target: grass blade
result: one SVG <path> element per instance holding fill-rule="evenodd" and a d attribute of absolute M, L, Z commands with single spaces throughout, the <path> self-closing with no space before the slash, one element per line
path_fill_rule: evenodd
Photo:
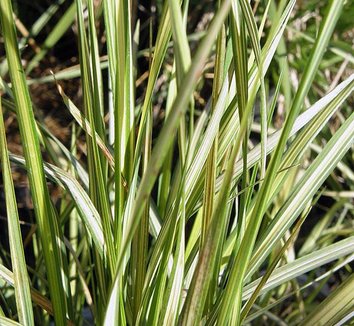
<path fill-rule="evenodd" d="M 315 72 L 319 64 L 339 16 L 344 3 L 344 1 L 331 1 L 329 5 L 329 10 L 321 25 L 321 29 L 310 59 L 306 68 L 297 93 L 288 116 L 278 144 L 269 166 L 262 186 L 257 196 L 257 201 L 255 205 L 258 210 L 254 210 L 247 228 L 231 273 L 229 282 L 224 296 L 225 304 L 220 316 L 219 321 L 222 325 L 228 320 L 230 311 L 233 310 L 236 317 L 240 316 L 240 312 L 242 300 L 242 289 L 247 268 L 262 219 L 265 212 L 269 191 L 280 163 L 282 154 L 284 150 L 287 140 L 294 122 L 303 104 L 303 101 L 310 87 L 315 75 Z M 230 300 L 231 293 L 236 294 L 235 300 Z M 239 319 L 237 319 L 235 324 L 239 324 Z"/>
<path fill-rule="evenodd" d="M 1 2 L 0 9 L 0 14 L 3 32 L 6 38 L 5 45 L 6 50 L 9 61 L 9 70 L 12 83 L 17 86 L 13 90 L 23 143 L 31 190 L 44 254 L 45 262 L 49 283 L 49 287 L 55 313 L 55 320 L 58 325 L 65 325 L 69 310 L 67 301 L 70 295 L 70 291 L 66 277 L 62 272 L 65 268 L 62 255 L 62 249 L 64 245 L 57 246 L 62 241 L 57 219 L 49 195 L 43 169 L 43 165 L 31 102 L 23 71 L 17 46 L 17 42 L 13 19 L 11 1 L 7 0 Z"/>
<path fill-rule="evenodd" d="M 22 325 L 34 325 L 32 302 L 30 294 L 30 285 L 27 270 L 23 246 L 17 206 L 9 159 L 7 148 L 1 101 L 1 96 L 0 98 L 0 150 L 1 152 L 0 157 L 2 165 L 2 173 L 6 198 L 6 204 L 8 220 L 9 237 L 12 265 L 14 272 L 14 281 L 15 285 L 16 301 L 19 319 Z"/>
<path fill-rule="evenodd" d="M 354 275 L 352 274 L 311 313 L 301 324 L 308 326 L 313 325 L 323 325 L 336 324 L 347 316 L 351 316 L 354 308 L 354 300 L 353 296 L 354 286 Z"/>

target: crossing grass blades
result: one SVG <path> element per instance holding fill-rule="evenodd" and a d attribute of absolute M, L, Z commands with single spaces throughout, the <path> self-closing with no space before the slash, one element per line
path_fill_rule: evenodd
<path fill-rule="evenodd" d="M 353 97 L 353 48 L 342 37 L 346 30 L 343 26 L 350 12 L 350 0 L 319 1 L 318 8 L 291 0 L 272 1 L 220 0 L 210 5 L 212 18 L 202 32 L 194 32 L 191 12 L 197 8 L 194 1 L 156 1 L 155 20 L 143 25 L 134 1 L 94 0 L 58 1 L 40 14 L 27 35 L 22 34 L 10 0 L 1 0 L 0 5 L 1 33 L 6 55 L 1 58 L 1 98 L 0 133 L 2 182 L 5 196 L 9 247 L 2 245 L 0 259 L 0 325 L 7 325 L 151 325 L 343 325 L 353 319 L 354 279 L 350 263 L 354 258 L 353 194 L 354 190 L 353 151 L 354 127 Z M 61 109 L 71 113 L 71 147 L 58 139 L 38 116 L 29 91 L 29 85 L 40 85 L 52 82 L 61 98 Z M 39 77 L 31 74 L 72 25 L 76 30 L 79 65 Z M 29 235 L 23 232 L 11 167 L 25 167 L 34 209 L 34 231 Z M 15 115 L 19 128 L 24 157 L 9 152 L 4 118 L 10 114 Z M 83 102 L 79 105 L 67 95 L 63 81 L 80 78 Z M 60 203 L 55 205 L 48 188 L 49 182 L 60 188 Z M 36 38 L 47 23 L 52 28 L 42 45 Z M 147 57 L 149 68 L 142 81 L 142 57 Z M 51 18 L 66 7 L 60 21 L 53 24 Z M 144 43 L 140 36 L 147 28 L 150 41 Z M 21 56 L 32 50 L 31 60 L 21 61 Z M 95 29 L 100 21 L 104 39 Z M 28 256 L 30 246 L 33 257 Z"/>

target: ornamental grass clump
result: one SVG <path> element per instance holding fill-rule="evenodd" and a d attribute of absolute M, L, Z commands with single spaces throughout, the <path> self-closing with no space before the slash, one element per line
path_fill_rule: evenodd
<path fill-rule="evenodd" d="M 354 127 L 353 99 L 354 79 L 354 51 L 347 41 L 354 25 L 346 23 L 351 7 L 348 0 L 319 1 L 319 8 L 293 0 L 269 1 L 221 0 L 202 8 L 193 2 L 172 0 L 156 1 L 147 20 L 141 13 L 143 5 L 134 1 L 92 0 L 58 1 L 43 11 L 28 30 L 21 21 L 21 2 L 13 9 L 11 0 L 2 0 L 0 4 L 1 33 L 5 51 L 1 64 L 0 133 L 1 168 L 7 231 L 2 231 L 0 266 L 1 298 L 0 325 L 114 325 L 246 325 L 250 324 L 341 325 L 353 320 L 354 298 L 354 278 L 350 264 L 354 258 L 353 194 L 354 190 L 353 151 Z M 70 139 L 65 141 L 49 128 L 30 95 L 31 88 L 49 84 L 54 85 L 67 123 Z M 78 64 L 42 71 L 42 67 L 68 29 L 76 38 Z M 17 183 L 13 170 L 16 166 L 27 175 L 33 209 L 30 232 L 21 227 L 22 217 L 16 193 Z M 6 121 L 9 115 L 18 123 L 22 153 L 9 152 L 11 129 Z M 80 87 L 79 101 L 68 95 L 67 80 Z M 198 22 L 195 9 L 204 15 L 197 32 L 192 27 Z M 41 45 L 38 40 L 48 25 L 50 29 Z M 63 10 L 59 20 L 51 22 Z M 55 188 L 59 199 L 52 194 Z"/>

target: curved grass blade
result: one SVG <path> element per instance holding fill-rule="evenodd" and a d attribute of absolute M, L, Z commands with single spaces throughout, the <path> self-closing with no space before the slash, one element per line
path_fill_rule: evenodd
<path fill-rule="evenodd" d="M 318 325 L 338 325 L 343 325 L 342 320 L 347 321 L 347 318 L 351 319 L 353 315 L 354 307 L 354 274 L 352 274 L 318 306 L 315 309 L 301 324 L 305 326 Z"/>
<path fill-rule="evenodd" d="M 67 172 L 49 163 L 44 163 L 44 171 L 47 177 L 51 179 L 60 186 L 65 188 L 69 192 L 72 197 L 79 214 L 88 230 L 93 240 L 100 255 L 104 256 L 106 252 L 104 238 L 102 228 L 101 219 L 95 207 L 86 192 L 74 177 Z M 10 154 L 10 159 L 14 162 L 26 168 L 25 160 L 21 157 L 14 154 Z M 88 184 L 85 184 L 86 188 L 88 188 Z"/>
<path fill-rule="evenodd" d="M 53 316 L 54 314 L 51 302 L 45 297 L 36 290 L 35 289 L 31 289 L 31 295 L 33 302 L 42 308 L 46 311 L 51 315 Z M 13 273 L 0 263 L 0 277 L 13 287 L 15 286 L 15 282 Z"/>
<path fill-rule="evenodd" d="M 354 238 L 353 236 L 340 241 L 304 256 L 299 258 L 292 262 L 283 266 L 276 268 L 264 286 L 258 294 L 261 295 L 282 284 L 292 279 L 342 257 L 352 254 L 354 251 Z M 245 286 L 242 298 L 244 300 L 248 300 L 262 279 L 258 279 Z"/>
<path fill-rule="evenodd" d="M 300 128 L 305 127 L 296 138 L 287 151 L 282 161 L 281 168 L 273 184 L 272 194 L 269 201 L 272 201 L 285 181 L 287 177 L 287 173 L 281 173 L 283 169 L 285 172 L 288 167 L 294 165 L 311 143 L 311 142 L 322 129 L 330 118 L 350 95 L 354 89 L 354 74 L 351 77 L 344 81 L 334 90 L 328 94 L 298 117 L 291 132 L 290 137 Z M 228 244 L 226 245 L 224 255 L 229 255 L 235 239 L 233 237 L 229 237 Z M 268 138 L 268 145 L 275 146 L 275 140 L 279 138 L 280 131 L 278 131 Z M 255 152 L 259 156 L 261 152 L 259 146 L 257 146 L 251 151 L 249 156 L 255 159 Z M 241 170 L 242 163 L 238 161 L 238 170 Z M 252 268 L 248 271 L 248 275 L 252 272 Z M 254 266 L 252 262 L 250 266 Z"/>
<path fill-rule="evenodd" d="M 188 172 L 186 188 L 187 200 L 187 215 L 191 215 L 193 210 L 201 197 L 203 183 L 201 179 L 197 180 L 195 173 L 201 173 L 208 152 L 212 142 L 215 136 L 215 130 L 210 126 L 204 135 L 204 138 L 200 146 L 200 150 L 191 164 L 190 171 Z M 274 33 L 270 35 L 262 52 L 263 68 L 263 74 L 267 71 L 273 57 L 286 25 L 290 17 L 291 12 L 295 4 L 295 0 L 291 0 L 287 6 L 281 18 L 274 27 L 275 28 Z M 218 157 L 224 157 L 228 147 L 233 142 L 234 136 L 238 131 L 239 125 L 237 111 L 229 125 L 225 127 L 227 134 L 223 133 L 223 125 L 220 126 L 220 143 Z M 255 65 L 249 73 L 249 88 L 255 88 L 254 82 L 258 83 L 257 74 L 257 68 Z M 234 182 L 242 172 L 242 166 L 238 161 L 235 165 L 233 180 Z M 229 94 L 229 98 L 230 102 L 229 106 L 232 110 L 236 110 L 234 100 L 234 94 L 230 91 L 233 87 L 230 87 Z M 224 175 L 220 175 L 216 181 L 216 188 L 218 192 Z M 224 84 L 218 100 L 217 107 L 222 100 L 224 100 L 223 93 L 223 89 L 225 86 Z M 257 158 L 255 161 L 251 160 L 254 164 L 259 161 L 259 155 L 257 151 Z M 267 153 L 269 153 L 268 148 L 274 149 L 275 145 L 272 147 L 267 145 Z M 247 156 L 251 156 L 256 153 L 251 151 Z M 215 111 L 211 119 L 213 119 L 214 114 L 219 110 L 215 110 Z M 231 85 L 235 82 L 233 78 Z M 267 142 L 272 141 L 269 138 Z M 227 63 L 225 67 L 229 67 Z"/>
<path fill-rule="evenodd" d="M 340 259 L 338 263 L 337 263 L 332 267 L 324 273 L 317 277 L 313 280 L 307 283 L 294 291 L 291 292 L 286 295 L 284 295 L 279 299 L 273 303 L 270 304 L 261 309 L 257 310 L 257 312 L 253 313 L 248 317 L 246 318 L 244 322 L 247 323 L 253 320 L 269 310 L 280 304 L 289 298 L 296 294 L 296 292 L 305 290 L 311 286 L 315 285 L 318 282 L 325 280 L 329 277 L 334 273 L 353 261 L 354 259 L 354 254 L 351 254 L 344 259 Z"/>
<path fill-rule="evenodd" d="M 31 191 L 43 249 L 47 275 L 48 275 L 49 287 L 55 313 L 55 320 L 58 326 L 66 324 L 66 319 L 72 308 L 68 303 L 70 299 L 70 291 L 67 278 L 66 273 L 62 273 L 66 268 L 63 259 L 63 254 L 65 251 L 55 211 L 52 205 L 46 183 L 43 167 L 43 165 L 32 107 L 23 69 L 21 64 L 13 18 L 11 0 L 1 1 L 0 10 L 0 14 L 5 42 L 6 54 L 8 59 L 10 75 L 13 87 L 12 89 L 14 96 L 20 129 L 21 137 L 24 145 L 24 149 Z"/>
<path fill-rule="evenodd" d="M 253 270 L 264 261 L 274 246 L 289 228 L 300 213 L 328 176 L 333 170 L 341 159 L 346 153 L 353 143 L 354 137 L 354 112 L 336 133 L 311 165 L 297 184 L 282 207 L 273 220 L 259 241 L 251 260 L 250 265 L 250 269 L 248 272 L 248 278 Z"/>
<path fill-rule="evenodd" d="M 235 319 L 236 324 L 239 324 L 240 311 L 242 300 L 242 290 L 245 276 L 262 219 L 267 207 L 267 202 L 270 190 L 281 160 L 283 152 L 294 122 L 302 107 L 304 99 L 310 87 L 327 45 L 340 14 L 345 1 L 339 1 L 331 1 L 329 5 L 327 14 L 323 20 L 317 40 L 312 52 L 311 57 L 305 69 L 301 82 L 285 124 L 274 154 L 271 160 L 263 183 L 258 193 L 255 205 L 256 209 L 253 210 L 252 215 L 247 226 L 246 231 L 230 274 L 230 278 L 226 288 L 222 309 L 218 320 L 221 324 L 225 324 L 229 319 L 231 310 Z M 233 298 L 231 301 L 231 294 Z"/>
<path fill-rule="evenodd" d="M 12 266 L 14 271 L 16 303 L 19 320 L 23 325 L 34 325 L 32 302 L 30 294 L 30 285 L 27 270 L 23 246 L 17 206 L 13 182 L 6 141 L 5 127 L 4 125 L 1 101 L 1 96 L 0 99 L 0 156 L 2 175 L 6 200 L 6 207 L 8 223 L 10 249 Z"/>
<path fill-rule="evenodd" d="M 4 326 L 21 326 L 21 324 L 6 317 L 0 316 L 0 324 Z"/>

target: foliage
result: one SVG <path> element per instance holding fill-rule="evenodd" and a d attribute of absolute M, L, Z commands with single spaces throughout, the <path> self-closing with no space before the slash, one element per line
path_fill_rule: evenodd
<path fill-rule="evenodd" d="M 42 12 L 28 31 L 16 17 L 10 0 L 1 0 L 0 15 L 5 54 L 0 65 L 2 95 L 0 104 L 1 168 L 5 195 L 9 246 L 1 244 L 0 267 L 1 299 L 0 324 L 49 324 L 54 320 L 56 325 L 102 324 L 107 325 L 194 325 L 289 324 L 322 325 L 346 322 L 353 318 L 354 286 L 350 263 L 354 258 L 353 191 L 354 184 L 353 159 L 354 120 L 352 92 L 354 88 L 353 51 L 345 36 L 354 27 L 349 23 L 350 1 L 341 0 L 321 1 L 317 9 L 313 2 L 224 0 L 206 4 L 201 13 L 213 19 L 197 33 L 192 29 L 199 3 L 174 0 L 158 1 L 148 20 L 139 15 L 139 8 L 134 1 L 95 0 L 58 1 Z M 70 143 L 59 139 L 38 112 L 30 95 L 30 87 L 53 83 L 63 106 L 70 114 Z M 43 74 L 40 66 L 72 25 L 77 38 L 78 66 L 56 68 L 55 73 Z M 13 166 L 26 168 L 34 211 L 31 230 L 22 241 L 20 207 L 15 197 L 16 183 L 12 178 L 10 159 Z M 7 116 L 16 116 L 24 155 L 8 152 L 9 139 L 6 121 Z M 63 81 L 79 81 L 81 85 L 81 103 L 69 97 Z M 36 40 L 48 24 L 51 29 L 40 46 Z M 55 202 L 48 181 L 60 190 L 60 200 Z M 54 25 L 49 23 L 64 8 L 64 13 Z"/>

